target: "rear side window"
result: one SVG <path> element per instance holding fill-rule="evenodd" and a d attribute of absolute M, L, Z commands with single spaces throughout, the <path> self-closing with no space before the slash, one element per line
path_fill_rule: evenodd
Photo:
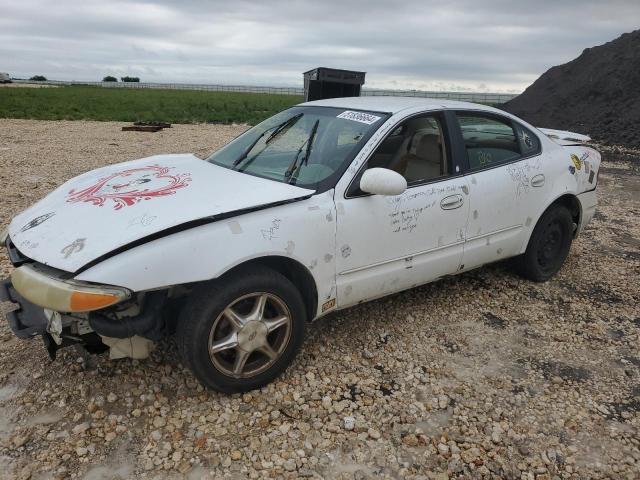
<path fill-rule="evenodd" d="M 460 125 L 471 171 L 489 168 L 516 160 L 521 157 L 519 140 L 510 120 L 504 120 L 475 114 L 461 113 L 456 113 L 457 118 Z"/>
<path fill-rule="evenodd" d="M 526 157 L 538 154 L 541 151 L 539 138 L 535 134 L 525 127 L 517 123 L 516 124 L 516 131 L 522 155 Z"/>

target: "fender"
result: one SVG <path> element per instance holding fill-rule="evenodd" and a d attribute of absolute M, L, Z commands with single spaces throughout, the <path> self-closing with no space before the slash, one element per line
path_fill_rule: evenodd
<path fill-rule="evenodd" d="M 146 244 L 157 239 L 172 235 L 172 234 L 200 226 L 252 212 L 263 210 L 290 203 L 301 201 L 311 198 L 311 194 L 301 197 L 265 204 L 250 208 L 232 211 L 217 215 L 209 216 L 183 223 L 141 238 L 135 241 L 124 245 L 110 252 L 95 259 L 79 268 L 75 273 L 79 274 L 98 264 L 107 259 L 138 246 Z"/>
<path fill-rule="evenodd" d="M 567 201 L 572 203 L 571 206 L 572 217 L 574 213 L 573 210 L 577 209 L 577 219 L 574 218 L 577 227 L 573 237 L 576 239 L 581 230 L 584 208 L 580 199 L 580 194 L 573 192 L 566 192 L 556 196 L 550 201 L 540 210 L 535 222 L 532 222 L 523 241 L 520 251 L 520 253 L 524 253 L 527 247 L 534 229 L 541 217 L 553 204 Z"/>
<path fill-rule="evenodd" d="M 554 179 L 547 199 L 542 207 L 538 210 L 535 222 L 531 222 L 528 229 L 523 236 L 523 242 L 520 249 L 520 253 L 526 251 L 530 238 L 537 223 L 542 215 L 550 206 L 559 201 L 567 201 L 577 228 L 574 233 L 574 239 L 580 233 L 585 223 L 591 219 L 593 212 L 585 217 L 585 206 L 580 196 L 589 192 L 594 192 L 597 186 L 597 177 L 601 164 L 601 156 L 596 150 L 587 145 L 561 145 L 553 143 L 553 150 L 546 163 L 545 173 L 548 178 Z M 589 209 L 594 210 L 594 205 L 587 205 Z M 591 182 L 595 178 L 595 182 Z"/>
<path fill-rule="evenodd" d="M 307 199 L 285 204 L 272 211 L 263 209 L 224 219 L 176 232 L 127 249 L 107 258 L 77 275 L 77 279 L 97 283 L 123 286 L 135 292 L 169 288 L 173 286 L 215 279 L 241 264 L 269 257 L 285 257 L 304 267 L 319 288 L 317 301 L 320 305 L 328 298 L 335 297 L 335 248 L 336 216 L 332 190 Z"/>

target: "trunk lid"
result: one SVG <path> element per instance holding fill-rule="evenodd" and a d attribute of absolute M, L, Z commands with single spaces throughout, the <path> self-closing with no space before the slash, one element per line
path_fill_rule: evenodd
<path fill-rule="evenodd" d="M 543 128 L 538 128 L 540 131 L 555 142 L 561 145 L 572 145 L 588 143 L 591 139 L 589 136 L 573 132 L 567 131 Z"/>

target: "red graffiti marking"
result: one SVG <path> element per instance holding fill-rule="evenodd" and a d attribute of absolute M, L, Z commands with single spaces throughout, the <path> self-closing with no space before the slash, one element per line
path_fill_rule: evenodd
<path fill-rule="evenodd" d="M 142 167 L 125 170 L 100 179 L 94 185 L 80 190 L 72 189 L 68 194 L 67 202 L 73 203 L 86 202 L 102 207 L 108 200 L 114 201 L 114 210 L 119 210 L 126 206 L 131 206 L 142 200 L 149 200 L 155 197 L 174 195 L 178 189 L 186 187 L 191 180 L 190 173 L 169 174 L 170 168 L 156 165 L 150 165 Z"/>

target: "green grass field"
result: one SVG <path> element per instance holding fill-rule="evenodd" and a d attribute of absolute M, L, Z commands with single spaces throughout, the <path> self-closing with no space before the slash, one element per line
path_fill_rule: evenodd
<path fill-rule="evenodd" d="M 54 120 L 67 120 L 132 121 L 160 121 L 172 123 L 245 123 L 254 124 L 290 106 L 303 101 L 302 97 L 286 95 L 245 93 L 142 89 L 107 88 L 86 86 L 69 86 L 56 88 L 0 88 L 0 118 L 12 118 Z"/>

